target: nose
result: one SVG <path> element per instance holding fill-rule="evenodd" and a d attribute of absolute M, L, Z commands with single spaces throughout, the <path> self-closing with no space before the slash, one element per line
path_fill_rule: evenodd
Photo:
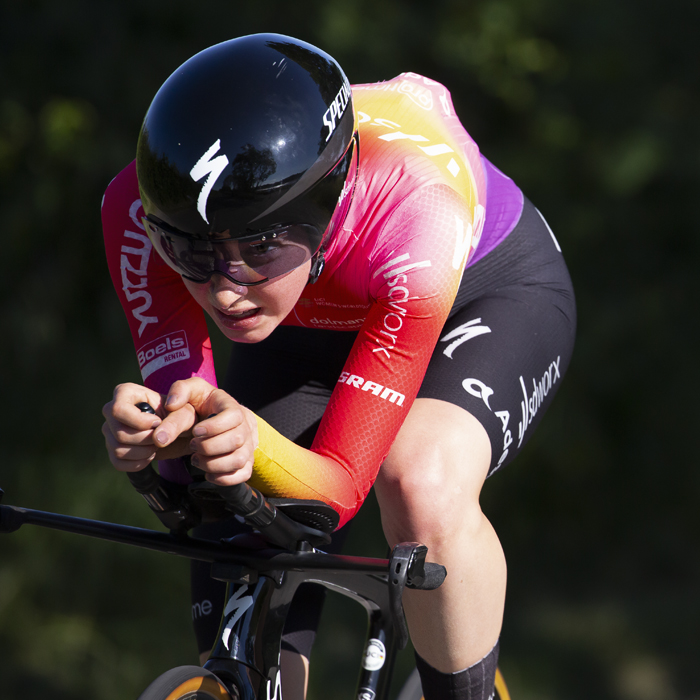
<path fill-rule="evenodd" d="M 218 308 L 225 309 L 230 307 L 234 304 L 242 297 L 246 296 L 248 292 L 248 287 L 238 284 L 219 274 L 214 274 L 209 283 L 209 294 L 212 301 Z"/>

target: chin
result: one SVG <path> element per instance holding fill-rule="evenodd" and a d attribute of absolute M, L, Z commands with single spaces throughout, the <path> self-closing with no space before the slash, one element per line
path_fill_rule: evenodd
<path fill-rule="evenodd" d="M 249 330 L 234 330 L 226 327 L 218 326 L 220 330 L 226 338 L 234 342 L 251 344 L 259 342 L 266 339 L 272 332 L 275 328 L 257 328 Z"/>

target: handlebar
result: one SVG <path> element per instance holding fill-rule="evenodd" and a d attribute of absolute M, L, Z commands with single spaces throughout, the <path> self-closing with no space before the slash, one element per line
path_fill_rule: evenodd
<path fill-rule="evenodd" d="M 336 527 L 339 519 L 338 514 L 328 505 L 320 501 L 299 501 L 295 499 L 267 499 L 257 490 L 245 483 L 228 486 L 218 486 L 205 481 L 185 486 L 166 481 L 150 465 L 141 471 L 128 473 L 129 480 L 161 522 L 174 534 L 183 534 L 200 524 L 237 515 L 243 518 L 250 526 L 259 531 L 268 542 L 292 551 L 330 544 L 330 534 Z M 305 518 L 310 525 L 291 518 L 283 511 L 288 510 L 299 511 L 302 504 L 311 517 Z"/>
<path fill-rule="evenodd" d="M 206 481 L 195 481 L 187 487 L 166 481 L 149 465 L 145 469 L 127 474 L 130 481 L 164 525 L 171 531 L 170 535 L 133 528 L 21 508 L 1 504 L 3 493 L 0 489 L 0 532 L 10 533 L 28 523 L 148 548 L 212 562 L 241 561 L 239 553 L 222 550 L 222 543 L 194 540 L 186 536 L 188 531 L 202 522 L 235 514 L 240 516 L 270 543 L 290 551 L 276 555 L 266 564 L 267 557 L 256 559 L 255 570 L 290 568 L 301 564 L 295 562 L 300 553 L 330 542 L 330 534 L 337 526 L 340 516 L 324 502 L 293 499 L 269 499 L 246 483 L 221 488 Z M 402 605 L 403 590 L 407 588 L 431 590 L 441 585 L 447 573 L 442 565 L 425 562 L 427 547 L 417 543 L 402 543 L 394 547 L 389 560 L 365 560 L 316 553 L 300 555 L 324 558 L 324 562 L 316 561 L 315 566 L 338 569 L 347 558 L 347 570 L 357 571 L 375 567 L 376 575 L 386 575 L 389 593 L 389 609 L 397 635 L 398 648 L 404 648 L 408 640 L 408 631 Z M 294 561 L 285 562 L 290 556 Z"/>

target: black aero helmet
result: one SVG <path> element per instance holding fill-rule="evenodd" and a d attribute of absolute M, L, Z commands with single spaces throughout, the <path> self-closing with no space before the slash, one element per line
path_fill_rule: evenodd
<path fill-rule="evenodd" d="M 324 52 L 304 42 L 277 34 L 257 34 L 227 41 L 200 52 L 179 67 L 160 88 L 146 114 L 137 147 L 137 173 L 147 229 L 159 253 L 171 267 L 192 280 L 204 281 L 217 271 L 242 284 L 257 284 L 295 268 L 313 256 L 322 260 L 323 247 L 342 222 L 350 202 L 358 158 L 357 130 L 349 82 L 337 62 Z"/>

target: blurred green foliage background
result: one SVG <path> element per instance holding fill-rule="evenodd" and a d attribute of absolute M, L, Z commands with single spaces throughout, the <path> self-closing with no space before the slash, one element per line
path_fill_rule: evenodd
<path fill-rule="evenodd" d="M 277 30 L 310 41 L 337 57 L 352 82 L 378 81 L 412 70 L 447 84 L 463 122 L 489 159 L 514 178 L 547 218 L 564 250 L 577 289 L 580 319 L 577 350 L 559 397 L 520 460 L 487 484 L 483 504 L 501 536 L 509 560 L 510 582 L 501 658 L 514 700 L 688 700 L 700 698 L 700 605 L 698 601 L 700 512 L 696 502 L 700 484 L 691 399 L 700 386 L 696 360 L 699 241 L 696 209 L 700 162 L 697 40 L 700 17 L 698 2 L 635 0 L 381 0 L 269 0 L 263 3 L 169 0 L 4 0 L 0 13 L 0 166 L 2 423 L 6 442 L 0 473 L 6 503 L 152 527 L 156 520 L 104 457 L 100 410 L 116 383 L 139 378 L 126 322 L 110 284 L 102 248 L 99 207 L 106 184 L 133 156 L 141 119 L 158 87 L 179 64 L 209 44 L 252 32 Z M 53 532 L 26 528 L 0 540 L 0 697 L 4 700 L 128 700 L 170 665 L 195 662 L 190 626 L 187 562 Z M 350 698 L 359 649 L 350 643 L 364 632 L 356 612 L 334 602 L 322 631 L 310 696 Z M 352 540 L 356 550 L 378 523 L 370 503 Z"/>

